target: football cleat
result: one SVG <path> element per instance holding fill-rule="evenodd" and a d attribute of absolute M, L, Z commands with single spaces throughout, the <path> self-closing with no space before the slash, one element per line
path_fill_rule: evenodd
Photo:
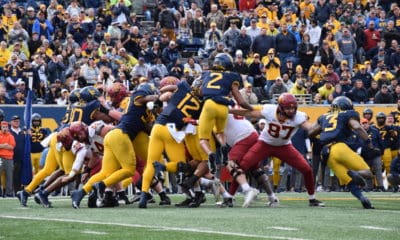
<path fill-rule="evenodd" d="M 359 187 L 364 187 L 366 184 L 365 180 L 358 172 L 353 170 L 349 170 L 347 173 L 352 179 L 352 180 L 355 184 L 361 186 Z"/>
<path fill-rule="evenodd" d="M 141 194 L 140 193 L 136 193 L 138 194 L 135 194 L 130 202 L 133 203 L 140 201 Z"/>
<path fill-rule="evenodd" d="M 160 200 L 159 205 L 171 205 L 171 201 L 169 197 L 167 196 L 165 196 L 161 199 Z"/>
<path fill-rule="evenodd" d="M 80 203 L 85 195 L 85 194 L 84 190 L 80 189 L 82 190 L 78 190 L 74 191 L 71 193 L 72 205 L 73 208 L 78 209 L 80 208 Z"/>
<path fill-rule="evenodd" d="M 360 200 L 362 204 L 365 209 L 375 209 L 372 205 L 368 198 L 364 197 L 363 196 Z"/>
<path fill-rule="evenodd" d="M 27 207 L 27 202 L 29 195 L 29 193 L 24 190 L 19 191 L 17 193 L 17 197 L 19 200 L 21 205 L 25 207 Z"/>
<path fill-rule="evenodd" d="M 244 208 L 245 208 L 249 207 L 252 201 L 256 198 L 259 193 L 259 190 L 258 190 L 254 188 L 250 188 L 245 194 L 244 202 L 242 206 Z"/>
<path fill-rule="evenodd" d="M 97 207 L 114 207 L 119 206 L 118 200 L 116 196 L 114 196 L 114 192 L 112 191 L 107 191 L 104 193 L 104 197 L 103 201 L 99 201 L 99 198 L 96 203 Z"/>
<path fill-rule="evenodd" d="M 131 204 L 131 203 L 125 193 L 125 191 L 119 191 L 121 192 L 117 192 L 118 201 L 124 201 L 125 205 L 127 205 Z"/>
<path fill-rule="evenodd" d="M 88 199 L 88 207 L 91 208 L 96 208 L 97 206 L 96 202 L 97 200 L 97 194 L 93 191 L 89 194 Z"/>
<path fill-rule="evenodd" d="M 222 208 L 228 207 L 231 208 L 233 207 L 233 199 L 231 198 L 224 198 L 224 199 L 220 206 Z"/>
<path fill-rule="evenodd" d="M 211 173 L 214 174 L 215 174 L 216 170 L 217 170 L 216 161 L 216 157 L 217 157 L 215 153 L 210 153 L 208 156 L 208 166 L 210 170 Z"/>
<path fill-rule="evenodd" d="M 43 193 L 43 191 L 39 191 L 35 194 L 35 198 L 36 196 L 40 201 L 41 205 L 46 208 L 52 208 L 51 204 L 48 199 L 48 196 Z"/>
<path fill-rule="evenodd" d="M 36 196 L 36 193 L 38 193 L 37 191 L 34 196 L 34 199 L 35 203 L 38 203 L 36 204 L 41 205 L 41 202 L 38 196 Z"/>
<path fill-rule="evenodd" d="M 97 195 L 98 200 L 102 201 L 104 198 L 106 186 L 105 186 L 104 182 L 101 181 L 96 183 L 92 186 L 93 190 Z"/>
<path fill-rule="evenodd" d="M 192 201 L 192 202 L 189 203 L 188 207 L 191 208 L 196 208 L 200 206 L 200 205 L 206 201 L 205 194 L 201 191 L 199 192 L 195 192 L 195 197 Z"/>
<path fill-rule="evenodd" d="M 150 193 L 142 192 L 140 198 L 138 207 L 141 208 L 147 208 L 147 205 L 148 201 L 152 199 L 153 198 L 151 194 Z"/>
<path fill-rule="evenodd" d="M 279 205 L 279 199 L 276 197 L 268 197 L 268 199 L 267 206 L 272 207 L 278 207 Z"/>
<path fill-rule="evenodd" d="M 314 207 L 325 207 L 325 204 L 322 202 L 316 199 L 310 199 L 309 202 L 309 206 Z"/>
<path fill-rule="evenodd" d="M 193 200 L 193 198 L 186 198 L 185 200 L 179 203 L 177 203 L 176 202 L 175 207 L 188 207 L 189 205 Z"/>

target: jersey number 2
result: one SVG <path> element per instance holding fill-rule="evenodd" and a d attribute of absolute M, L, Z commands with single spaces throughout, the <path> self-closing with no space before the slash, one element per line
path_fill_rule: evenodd
<path fill-rule="evenodd" d="M 222 87 L 218 85 L 214 85 L 214 83 L 215 83 L 222 79 L 223 77 L 222 73 L 212 73 L 210 74 L 211 80 L 210 79 L 207 85 L 207 88 L 212 89 L 219 89 Z"/>

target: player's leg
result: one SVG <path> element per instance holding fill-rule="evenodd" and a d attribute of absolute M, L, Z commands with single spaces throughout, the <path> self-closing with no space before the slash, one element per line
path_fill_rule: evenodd
<path fill-rule="evenodd" d="M 145 161 L 148 159 L 148 154 L 149 144 L 150 138 L 148 134 L 143 131 L 140 131 L 137 135 L 133 141 L 134 149 L 135 152 L 137 157 L 139 157 Z"/>
<path fill-rule="evenodd" d="M 162 125 L 157 124 L 153 126 L 148 148 L 152 150 L 148 152 L 148 156 L 145 169 L 144 168 L 142 183 L 142 192 L 148 193 L 155 174 L 154 162 L 159 161 L 162 157 L 165 148 L 164 137 L 169 135 L 167 128 Z"/>
<path fill-rule="evenodd" d="M 390 166 L 392 159 L 392 157 L 390 148 L 386 148 L 384 151 L 383 155 L 382 156 L 382 160 L 384 169 L 382 169 L 386 171 L 386 175 L 388 175 L 390 172 Z"/>
<path fill-rule="evenodd" d="M 211 147 L 210 140 L 213 136 L 212 135 L 213 129 L 219 137 L 221 141 L 221 145 L 225 145 L 224 138 L 225 138 L 223 133 L 227 122 L 228 111 L 228 107 L 224 105 L 218 104 L 211 100 L 207 100 L 200 115 L 199 124 L 199 134 L 200 144 L 203 150 L 207 153 L 208 157 L 208 163 L 211 169 L 210 169 L 213 174 L 216 170 L 216 154 Z"/>
<path fill-rule="evenodd" d="M 277 207 L 279 204 L 279 200 L 275 195 L 273 191 L 272 187 L 267 175 L 265 173 L 263 169 L 259 168 L 256 169 L 251 171 L 251 175 L 255 178 L 259 186 L 263 188 L 265 191 L 268 197 L 268 200 L 267 205 L 271 207 Z"/>
<path fill-rule="evenodd" d="M 307 191 L 309 195 L 313 195 L 315 192 L 315 185 L 313 173 L 312 168 L 304 157 L 304 156 L 299 153 L 293 146 L 294 145 L 289 144 L 289 145 L 282 146 L 279 148 L 275 148 L 274 155 L 297 170 L 303 174 Z"/>
<path fill-rule="evenodd" d="M 315 181 L 312 169 L 310 165 L 303 155 L 296 150 L 292 144 L 287 145 L 278 147 L 272 147 L 272 154 L 291 166 L 295 169 L 302 173 L 303 177 L 304 175 L 305 186 L 309 195 L 309 206 L 324 206 L 324 204 L 315 198 Z"/>
<path fill-rule="evenodd" d="M 257 142 L 250 147 L 247 144 L 239 145 L 238 148 L 234 147 L 231 150 L 228 156 L 233 159 L 242 155 L 242 152 L 245 152 L 245 155 L 235 163 L 233 165 L 231 160 L 228 167 L 232 176 L 238 183 L 241 187 L 245 195 L 245 200 L 242 207 L 248 207 L 258 194 L 259 192 L 257 189 L 250 187 L 247 181 L 245 174 L 250 171 L 257 168 L 261 161 L 269 157 L 269 146 L 262 141 L 255 141 Z M 236 164 L 239 168 L 235 167 Z"/>
<path fill-rule="evenodd" d="M 370 175 L 372 176 L 369 170 L 368 166 L 359 155 L 350 149 L 346 144 L 342 143 L 338 143 L 331 146 L 328 161 L 328 165 L 333 171 L 337 177 L 339 181 L 340 185 L 347 185 L 349 189 L 353 196 L 360 200 L 364 208 L 370 209 L 373 208 L 369 200 L 362 194 L 361 190 L 364 185 L 365 187 L 365 181 L 359 172 L 360 170 L 365 172 L 369 171 Z"/>
<path fill-rule="evenodd" d="M 57 169 L 58 165 L 57 157 L 58 158 L 62 157 L 60 152 L 56 150 L 57 139 L 57 135 L 56 134 L 51 138 L 50 142 L 50 146 L 49 151 L 46 157 L 46 161 L 44 166 L 34 177 L 28 186 L 25 187 L 24 190 L 20 191 L 17 192 L 17 196 L 21 204 L 21 205 L 26 206 L 28 197 L 39 184 L 48 176 Z"/>
<path fill-rule="evenodd" d="M 146 208 L 147 201 L 151 198 L 148 192 L 150 186 L 154 188 L 158 193 L 161 200 L 159 205 L 169 205 L 170 201 L 163 189 L 161 183 L 157 180 L 161 176 L 162 172 L 167 171 L 173 173 L 178 170 L 178 164 L 185 161 L 185 150 L 183 142 L 179 143 L 174 139 L 166 126 L 162 125 L 156 125 L 152 132 L 149 147 L 153 151 L 149 151 L 149 156 L 144 175 L 142 187 L 142 191 L 141 200 L 139 203 L 139 208 Z M 164 151 L 168 157 L 169 163 L 161 162 L 162 158 L 163 160 L 162 154 Z M 155 174 L 157 179 L 154 179 Z"/>
<path fill-rule="evenodd" d="M 117 165 L 121 167 L 116 169 L 112 169 L 115 166 L 113 162 L 111 165 L 111 175 L 107 176 L 107 178 L 103 180 L 105 186 L 107 187 L 118 183 L 126 178 L 131 177 L 134 175 L 136 168 L 136 155 L 134 151 L 133 143 L 127 134 L 123 133 L 122 130 L 117 130 L 115 134 L 111 136 L 106 142 L 105 138 L 105 144 L 109 145 L 113 155 L 117 161 Z M 103 165 L 107 166 L 107 160 Z M 106 154 L 104 154 L 104 159 L 106 159 Z"/>
<path fill-rule="evenodd" d="M 125 150 L 120 149 L 124 147 L 123 144 L 126 144 L 126 140 L 123 136 L 121 129 L 114 129 L 107 134 L 104 139 L 104 156 L 102 162 L 101 170 L 96 174 L 92 176 L 82 188 L 82 189 L 72 192 L 71 196 L 72 202 L 72 206 L 75 208 L 79 208 L 80 203 L 85 195 L 92 191 L 93 185 L 99 183 L 121 167 L 114 153 L 114 149 L 113 149 L 116 145 L 120 148 L 118 154 L 122 154 L 122 156 L 127 156 Z M 102 181 L 100 187 L 101 187 L 100 191 L 104 191 L 106 186 Z M 101 202 L 103 197 L 103 196 L 97 196 Z M 130 139 L 126 136 L 129 140 L 129 144 L 133 149 Z M 104 194 L 98 193 L 102 195 Z"/>
<path fill-rule="evenodd" d="M 58 166 L 58 162 L 57 160 L 61 158 L 61 154 L 60 152 L 56 150 L 57 139 L 57 135 L 54 135 L 51 140 L 50 145 L 49 151 L 47 155 L 45 164 L 42 170 L 39 171 L 32 180 L 29 185 L 25 187 L 25 191 L 29 193 L 29 194 L 32 193 L 35 188 L 48 176 L 55 171 Z"/>
<path fill-rule="evenodd" d="M 273 182 L 274 188 L 276 188 L 277 189 L 279 185 L 281 176 L 280 175 L 280 171 L 281 165 L 282 163 L 280 159 L 276 157 L 272 157 L 271 159 L 273 166 Z"/>

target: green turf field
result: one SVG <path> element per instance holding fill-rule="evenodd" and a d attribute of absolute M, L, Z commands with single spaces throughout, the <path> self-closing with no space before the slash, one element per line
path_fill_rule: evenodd
<path fill-rule="evenodd" d="M 372 210 L 364 210 L 359 202 L 352 198 L 349 193 L 318 193 L 318 198 L 324 201 L 327 206 L 323 208 L 312 208 L 308 207 L 305 193 L 281 193 L 277 195 L 281 201 L 279 208 L 269 208 L 265 206 L 265 195 L 260 195 L 258 199 L 250 208 L 244 209 L 240 207 L 243 200 L 243 196 L 237 196 L 234 208 L 222 209 L 214 205 L 214 199 L 211 195 L 207 195 L 207 202 L 198 209 L 178 209 L 172 206 L 168 207 L 160 207 L 155 204 L 150 204 L 148 209 L 138 209 L 136 205 L 121 206 L 117 208 L 101 209 L 87 209 L 86 204 L 86 198 L 82 203 L 82 208 L 77 210 L 71 208 L 71 202 L 69 198 L 63 197 L 51 198 L 54 208 L 46 209 L 34 203 L 33 198 L 29 199 L 27 208 L 21 207 L 17 199 L 0 199 L 0 239 L 100 239 L 145 239 L 149 240 L 178 239 L 227 239 L 231 240 L 242 239 L 277 239 L 320 240 L 324 239 L 389 240 L 400 239 L 400 193 L 367 193 L 376 209 Z M 182 195 L 172 195 L 172 201 L 176 203 L 184 199 Z"/>

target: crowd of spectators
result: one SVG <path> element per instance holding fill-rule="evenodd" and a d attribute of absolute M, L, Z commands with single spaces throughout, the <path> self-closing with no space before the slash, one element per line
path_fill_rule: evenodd
<path fill-rule="evenodd" d="M 62 0 L 28 1 L 1 0 L 0 17 L 0 104 L 24 104 L 26 90 L 31 78 L 35 103 L 68 105 L 68 95 L 73 89 L 93 84 L 102 91 L 114 81 L 121 81 L 132 89 L 140 81 L 149 81 L 157 85 L 161 78 L 170 75 L 191 82 L 209 68 L 218 52 L 230 53 L 234 62 L 234 69 L 241 74 L 243 81 L 242 95 L 252 103 L 267 101 L 274 102 L 273 95 L 285 92 L 312 95 L 313 104 L 329 104 L 335 97 L 345 95 L 352 99 L 354 103 L 395 103 L 400 97 L 400 9 L 396 1 L 380 0 L 215 0 L 159 0 L 150 8 L 139 13 L 133 7 L 134 0 L 104 0 L 94 1 Z"/>

